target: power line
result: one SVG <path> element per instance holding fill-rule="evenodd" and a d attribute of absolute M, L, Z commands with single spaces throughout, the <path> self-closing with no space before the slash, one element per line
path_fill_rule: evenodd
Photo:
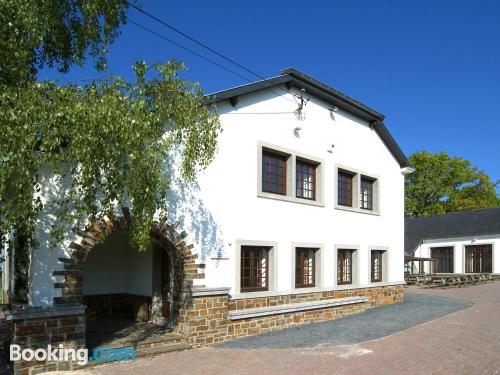
<path fill-rule="evenodd" d="M 251 80 L 244 76 L 218 63 L 200 54 L 195 51 L 184 46 L 162 35 L 147 27 L 140 24 L 129 18 L 128 21 L 140 28 L 151 33 L 164 40 L 172 44 L 205 60 L 210 63 L 215 65 L 249 82 L 253 82 Z"/>
<path fill-rule="evenodd" d="M 265 81 L 267 79 L 261 75 L 247 68 L 241 64 L 210 47 L 204 43 L 187 34 L 155 16 L 133 4 L 128 4 L 133 8 L 171 30 L 181 35 L 191 41 L 213 53 L 218 56 L 235 65 L 241 69 Z M 149 31 L 158 36 L 180 47 L 178 43 L 174 42 L 167 38 L 159 35 L 159 34 L 143 26 L 133 22 L 133 23 L 142 28 Z M 226 68 L 217 63 L 210 61 L 211 62 L 227 71 L 233 73 L 251 83 L 251 81 L 237 73 Z M 271 89 L 272 92 L 290 102 L 295 104 L 299 103 L 294 102 Z M 208 59 L 185 47 L 181 46 L 181 47 L 208 61 Z M 287 94 L 295 95 L 284 89 L 277 87 L 282 91 Z M 264 88 L 269 88 L 269 87 L 258 83 Z"/>
<path fill-rule="evenodd" d="M 204 43 L 192 37 L 187 34 L 164 21 L 158 18 L 157 17 L 133 4 L 128 4 L 133 8 L 159 23 L 173 31 L 179 34 L 211 52 L 233 64 L 244 70 L 249 73 L 260 78 L 261 79 L 265 80 L 266 78 L 251 70 L 247 68 L 241 64 L 232 59 L 227 57 L 221 53 L 215 50 Z"/>

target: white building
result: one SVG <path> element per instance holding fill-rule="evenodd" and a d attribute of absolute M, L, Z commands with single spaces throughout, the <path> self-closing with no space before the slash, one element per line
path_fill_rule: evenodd
<path fill-rule="evenodd" d="M 458 274 L 471 273 L 489 273 L 500 274 L 500 207 L 485 209 L 481 209 L 427 217 L 411 218 L 405 220 L 405 248 L 406 256 L 417 259 L 413 264 L 413 273 L 454 273 Z M 418 259 L 435 259 L 435 269 L 431 270 L 431 262 L 420 263 Z"/>
<path fill-rule="evenodd" d="M 39 222 L 40 248 L 32 253 L 30 272 L 30 305 L 36 307 L 68 304 L 83 301 L 89 310 L 98 314 L 106 307 L 117 303 L 132 306 L 134 317 L 154 321 L 160 313 L 154 308 L 160 303 L 163 318 L 171 319 L 182 295 L 182 276 L 189 274 L 193 284 L 192 297 L 222 294 L 228 296 L 227 319 L 215 339 L 255 333 L 237 325 L 237 319 L 252 319 L 258 315 L 257 328 L 264 330 L 265 316 L 285 314 L 272 307 L 284 303 L 287 312 L 295 317 L 294 324 L 310 321 L 302 311 L 314 310 L 318 321 L 369 307 L 402 300 L 404 277 L 404 174 L 411 171 L 408 161 L 383 123 L 384 116 L 359 102 L 293 69 L 286 69 L 277 77 L 215 93 L 207 98 L 207 103 L 219 114 L 223 130 L 218 140 L 218 152 L 214 161 L 192 185 L 174 181 L 170 194 L 169 221 L 167 226 L 159 223 L 151 251 L 139 253 L 128 246 L 128 235 L 119 222 L 109 225 L 115 228 L 103 244 L 94 245 L 91 233 L 68 231 L 66 240 L 58 249 L 50 249 L 44 230 L 53 218 L 46 212 Z M 182 275 L 174 274 L 182 262 L 190 262 Z M 45 199 L 50 200 L 53 193 L 48 179 Z M 187 338 L 192 336 L 184 320 L 180 320 Z M 160 249 L 162 245 L 172 248 L 167 255 Z M 179 243 L 183 246 L 183 256 L 178 255 Z M 280 327 L 292 324 L 284 319 Z M 208 338 L 200 344 L 214 342 Z"/>

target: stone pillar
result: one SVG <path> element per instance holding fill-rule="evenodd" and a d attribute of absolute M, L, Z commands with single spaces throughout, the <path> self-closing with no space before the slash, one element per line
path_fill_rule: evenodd
<path fill-rule="evenodd" d="M 229 300 L 229 292 L 230 288 L 223 287 L 221 288 L 207 288 L 193 289 L 190 297 L 185 303 L 179 314 L 179 323 L 177 329 L 193 347 L 203 346 L 223 341 L 228 338 L 228 319 L 227 319 Z"/>
<path fill-rule="evenodd" d="M 12 334 L 11 343 L 19 345 L 22 349 L 46 349 L 49 344 L 54 348 L 62 344 L 64 348 L 80 349 L 85 348 L 85 306 L 81 304 L 64 305 L 47 307 L 32 307 L 8 311 L 5 312 L 6 319 L 11 322 Z M 43 372 L 61 370 L 71 370 L 77 367 L 76 361 L 56 361 L 38 361 L 34 359 L 30 361 L 21 360 L 12 362 L 13 375 L 32 375 Z"/>

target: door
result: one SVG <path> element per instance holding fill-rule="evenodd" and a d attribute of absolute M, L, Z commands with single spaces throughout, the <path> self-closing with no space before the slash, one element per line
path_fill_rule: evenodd
<path fill-rule="evenodd" d="M 170 259 L 166 251 L 164 249 L 161 253 L 162 255 L 162 259 L 161 263 L 162 267 L 161 275 L 162 275 L 161 279 L 162 287 L 162 317 L 166 319 L 170 319 L 171 297 L 172 293 L 171 290 L 171 264 Z"/>
<path fill-rule="evenodd" d="M 454 247 L 432 247 L 431 250 L 431 258 L 436 260 L 436 268 L 435 273 L 453 273 L 453 255 Z"/>
<path fill-rule="evenodd" d="M 473 245 L 465 247 L 466 273 L 492 273 L 492 244 L 489 245 Z"/>

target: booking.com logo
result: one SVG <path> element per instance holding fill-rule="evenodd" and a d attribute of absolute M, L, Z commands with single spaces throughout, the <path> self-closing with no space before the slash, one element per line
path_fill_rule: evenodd
<path fill-rule="evenodd" d="M 46 348 L 30 349 L 29 348 L 21 349 L 20 345 L 14 344 L 10 346 L 10 361 L 17 361 L 21 360 L 26 361 L 76 361 L 78 365 L 85 365 L 90 362 L 109 362 L 127 360 L 135 361 L 136 353 L 134 349 L 130 348 L 122 348 L 118 349 L 108 348 L 95 348 L 90 356 L 88 349 L 63 348 L 63 344 L 59 344 L 56 348 L 49 344 Z"/>

